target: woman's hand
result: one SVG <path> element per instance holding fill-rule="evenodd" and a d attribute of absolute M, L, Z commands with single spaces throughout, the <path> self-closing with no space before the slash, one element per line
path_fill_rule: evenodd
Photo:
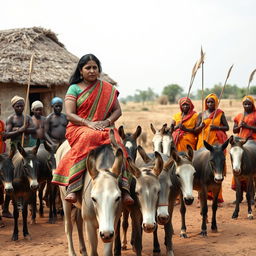
<path fill-rule="evenodd" d="M 92 122 L 88 122 L 87 126 L 90 128 L 94 129 L 95 130 L 103 130 L 109 126 L 110 124 L 108 120 L 103 120 L 105 121 L 98 121 Z"/>
<path fill-rule="evenodd" d="M 250 129 L 250 125 L 249 127 L 246 122 L 242 121 L 240 125 L 239 124 L 239 128 L 245 128 Z"/>
<path fill-rule="evenodd" d="M 212 131 L 216 130 L 220 130 L 219 126 L 211 125 L 210 126 L 210 130 Z"/>

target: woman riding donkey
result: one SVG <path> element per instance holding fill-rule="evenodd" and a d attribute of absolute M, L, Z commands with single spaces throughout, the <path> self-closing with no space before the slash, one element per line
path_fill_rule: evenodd
<path fill-rule="evenodd" d="M 53 182 L 59 185 L 67 186 L 67 191 L 66 200 L 74 204 L 77 200 L 77 192 L 83 187 L 83 177 L 86 167 L 86 158 L 90 151 L 104 144 L 110 144 L 109 129 L 114 127 L 114 123 L 121 115 L 121 109 L 117 98 L 119 93 L 112 85 L 104 81 L 100 81 L 99 77 L 102 70 L 100 62 L 97 57 L 92 54 L 87 54 L 82 57 L 78 63 L 75 71 L 70 80 L 70 86 L 66 94 L 65 103 L 66 114 L 69 121 L 66 131 L 66 137 L 71 147 L 67 154 L 63 157 L 53 175 Z M 133 200 L 129 194 L 129 173 L 124 171 L 122 177 L 122 190 L 123 202 L 128 205 L 133 204 Z M 126 154 L 126 152 L 117 130 L 114 128 L 115 137 L 117 142 Z"/>
<path fill-rule="evenodd" d="M 204 106 L 206 110 L 199 114 L 198 118 L 197 127 L 198 135 L 197 150 L 204 147 L 204 140 L 208 142 L 210 145 L 219 144 L 223 144 L 228 138 L 226 132 L 230 129 L 224 113 L 221 109 L 217 108 L 218 104 L 218 98 L 216 94 L 212 93 L 205 97 L 205 101 Z M 222 189 L 221 189 L 218 197 L 218 201 L 219 205 L 224 202 L 222 194 Z M 208 199 L 212 201 L 212 192 L 208 192 Z"/>
<path fill-rule="evenodd" d="M 194 110 L 194 106 L 190 98 L 186 97 L 184 97 L 179 100 L 179 104 L 181 112 L 175 114 L 171 123 L 171 126 L 173 126 L 174 131 L 172 134 L 177 151 L 182 152 L 186 152 L 187 150 L 187 145 L 190 145 L 194 150 L 196 149 L 197 137 L 196 130 L 195 128 L 197 123 L 198 115 Z"/>
<path fill-rule="evenodd" d="M 234 119 L 234 123 L 233 132 L 239 136 L 239 137 L 244 139 L 255 140 L 256 142 L 256 113 L 255 102 L 252 96 L 245 96 L 242 100 L 243 107 L 244 109 L 244 113 L 239 113 Z M 242 192 L 246 192 L 247 185 L 246 182 L 246 178 L 240 178 Z M 231 188 L 236 191 L 236 186 L 234 177 L 233 175 Z M 240 197 L 240 201 L 244 200 Z"/>

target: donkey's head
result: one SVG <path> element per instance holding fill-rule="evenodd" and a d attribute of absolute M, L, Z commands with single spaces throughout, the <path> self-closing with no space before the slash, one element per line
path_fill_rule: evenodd
<path fill-rule="evenodd" d="M 213 145 L 213 146 L 204 141 L 204 145 L 206 149 L 210 151 L 209 162 L 211 169 L 212 172 L 214 177 L 214 181 L 219 184 L 220 183 L 224 180 L 225 172 L 225 162 L 226 160 L 224 151 L 228 145 L 229 143 L 229 139 L 228 139 L 221 145 Z"/>
<path fill-rule="evenodd" d="M 129 156 L 135 161 L 137 154 L 137 139 L 140 135 L 142 130 L 141 127 L 142 126 L 137 126 L 137 128 L 135 132 L 133 133 L 125 133 L 124 130 L 123 126 L 120 126 L 118 130 L 119 134 L 123 141 L 123 143 L 127 151 Z"/>
<path fill-rule="evenodd" d="M 161 172 L 163 168 L 163 161 L 161 155 L 156 151 L 153 159 L 149 158 L 145 152 L 142 147 L 138 146 L 138 150 L 141 156 L 145 163 L 139 169 L 129 157 L 128 160 L 128 170 L 132 173 L 136 180 L 136 185 L 135 190 L 140 207 L 143 218 L 142 227 L 145 232 L 153 232 L 156 227 L 156 223 L 155 218 L 158 199 L 158 195 L 160 190 L 160 185 L 158 177 Z"/>
<path fill-rule="evenodd" d="M 1 154 L 0 157 L 0 179 L 4 186 L 6 193 L 10 193 L 13 191 L 13 187 L 12 183 L 14 175 L 14 166 L 12 162 L 12 159 L 15 153 L 16 149 L 15 145 L 13 143 L 11 146 L 11 150 L 9 155 L 5 154 Z"/>
<path fill-rule="evenodd" d="M 244 152 L 244 148 L 243 146 L 247 141 L 249 139 L 243 139 L 239 137 L 236 137 L 232 135 L 230 138 L 231 149 L 230 150 L 230 157 L 233 171 L 234 175 L 240 175 L 242 170 L 242 161 Z"/>
<path fill-rule="evenodd" d="M 22 162 L 23 166 L 24 174 L 28 179 L 29 180 L 30 188 L 33 190 L 37 189 L 39 185 L 37 180 L 38 176 L 39 162 L 36 155 L 37 155 L 37 152 L 40 145 L 40 140 L 38 139 L 35 147 L 31 148 L 23 148 L 20 143 L 17 144 L 17 148 L 22 157 Z"/>
<path fill-rule="evenodd" d="M 119 148 L 116 152 L 113 164 L 111 168 L 107 168 L 101 169 L 102 163 L 98 163 L 104 158 L 96 154 L 94 150 L 89 153 L 86 164 L 88 172 L 92 178 L 92 184 L 91 197 L 96 215 L 99 225 L 99 233 L 102 240 L 106 243 L 113 241 L 115 227 L 117 220 L 117 216 L 121 209 L 121 192 L 118 185 L 118 177 L 121 172 L 123 163 L 123 151 Z M 108 154 L 108 151 L 103 153 Z M 111 155 L 114 152 L 109 152 Z"/>

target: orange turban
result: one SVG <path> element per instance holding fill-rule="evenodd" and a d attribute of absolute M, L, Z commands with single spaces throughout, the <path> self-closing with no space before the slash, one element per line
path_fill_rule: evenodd
<path fill-rule="evenodd" d="M 216 94 L 212 93 L 208 95 L 207 95 L 205 99 L 205 110 L 207 110 L 208 109 L 207 102 L 208 99 L 211 98 L 215 101 L 215 108 L 217 103 L 218 105 L 218 98 Z"/>
<path fill-rule="evenodd" d="M 249 95 L 247 95 L 243 97 L 242 102 L 243 104 L 245 101 L 249 101 L 253 104 L 253 108 L 255 111 L 255 103 L 254 105 L 255 102 L 253 97 Z"/>

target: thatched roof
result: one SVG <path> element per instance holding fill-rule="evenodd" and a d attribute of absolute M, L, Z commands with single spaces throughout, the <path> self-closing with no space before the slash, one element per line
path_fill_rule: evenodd
<path fill-rule="evenodd" d="M 35 55 L 31 80 L 31 85 L 46 86 L 50 87 L 52 85 L 67 85 L 70 77 L 78 61 L 78 58 L 66 50 L 63 44 L 58 39 L 55 33 L 50 30 L 38 27 L 31 28 L 27 28 L 4 30 L 0 30 L 0 83 L 10 83 L 27 84 L 30 59 L 33 52 Z M 116 84 L 117 83 L 105 74 L 103 74 L 103 80 Z M 109 78 L 112 81 L 108 81 Z"/>

